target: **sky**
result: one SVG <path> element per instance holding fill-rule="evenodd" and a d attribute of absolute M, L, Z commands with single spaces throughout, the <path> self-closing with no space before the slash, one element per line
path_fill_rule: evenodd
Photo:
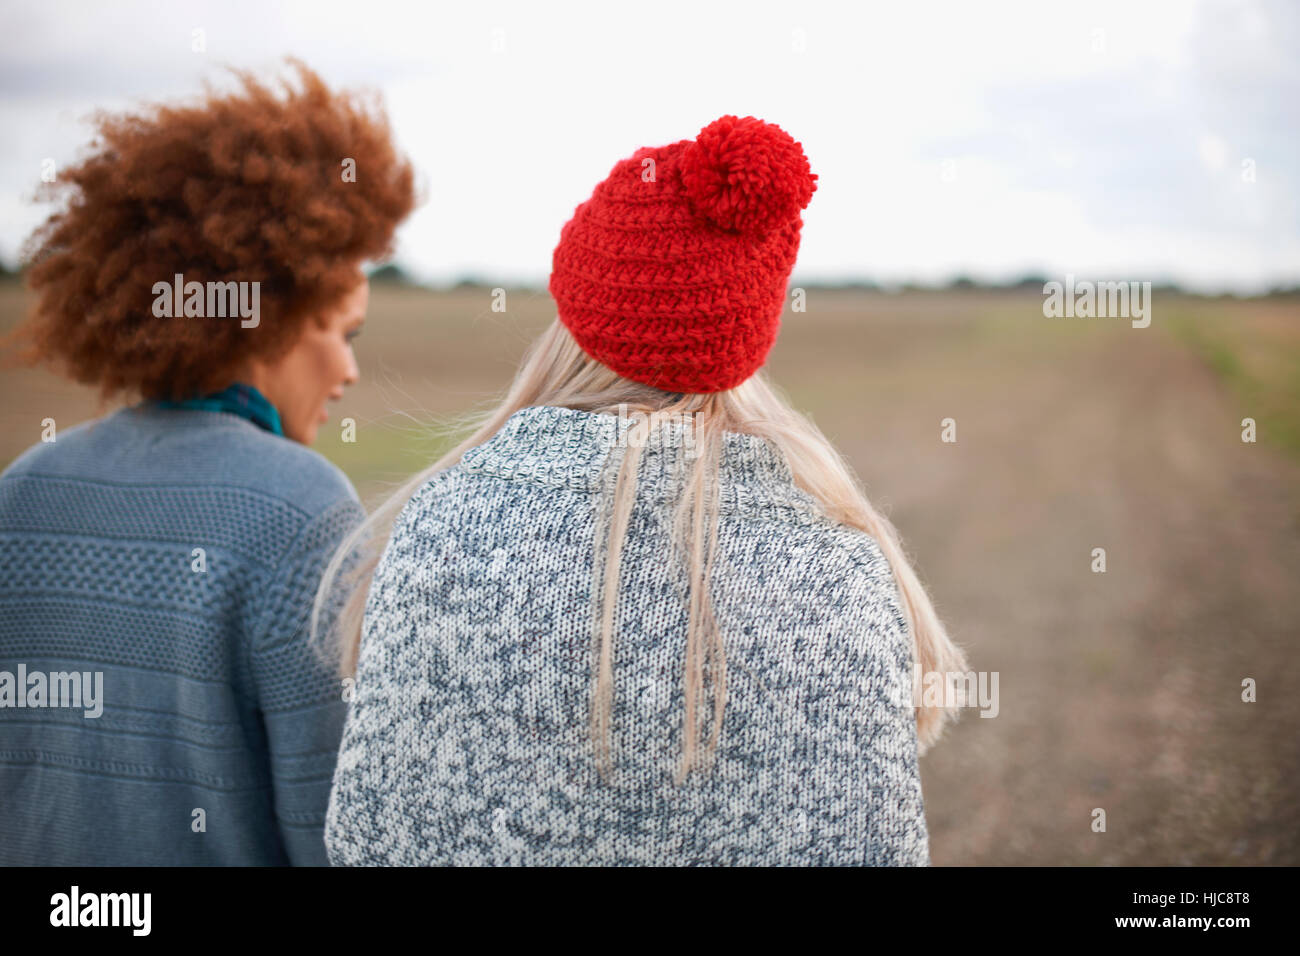
<path fill-rule="evenodd" d="M 334 86 L 381 92 L 399 142 L 418 170 L 423 202 L 399 232 L 396 261 L 420 280 L 444 284 L 464 277 L 544 285 L 561 227 L 617 162 L 641 147 L 688 139 L 721 114 L 752 115 L 779 125 L 801 142 L 819 181 L 807 210 L 796 280 L 942 283 L 959 276 L 999 282 L 1029 274 L 1178 283 L 1200 291 L 1249 293 L 1300 282 L 1300 3 L 1268 2 L 891 3 L 686 3 L 611 4 L 312 2 L 39 2 L 6 5 L 0 17 L 0 261 L 13 268 L 26 237 L 51 210 L 33 201 L 45 159 L 64 166 L 90 140 L 90 113 L 195 96 L 206 81 L 226 85 L 225 65 L 283 74 L 285 55 L 299 56 Z"/>

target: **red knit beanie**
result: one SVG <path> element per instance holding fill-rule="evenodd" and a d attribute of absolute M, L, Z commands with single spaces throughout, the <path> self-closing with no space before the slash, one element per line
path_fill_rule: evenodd
<path fill-rule="evenodd" d="M 549 286 L 563 323 L 586 354 L 623 376 L 670 392 L 712 393 L 738 386 L 760 368 L 776 338 L 788 281 L 800 242 L 801 216 L 817 185 L 801 146 L 780 128 L 757 119 L 727 115 L 706 126 L 696 138 L 657 148 L 645 147 L 618 164 L 562 229 Z"/>

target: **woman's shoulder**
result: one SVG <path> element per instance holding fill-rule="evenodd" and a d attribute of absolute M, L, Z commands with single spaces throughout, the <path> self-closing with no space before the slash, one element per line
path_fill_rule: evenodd
<path fill-rule="evenodd" d="M 345 502 L 360 506 L 358 496 L 344 472 L 313 449 L 262 429 L 238 416 L 204 410 L 164 410 L 138 406 L 119 409 L 101 418 L 56 431 L 51 438 L 28 449 L 4 471 L 7 477 L 90 483 L 116 487 L 192 493 L 205 489 L 221 489 L 263 500 L 272 500 L 290 510 L 313 516 Z"/>
<path fill-rule="evenodd" d="M 865 530 L 846 524 L 827 515 L 810 495 L 793 488 L 789 499 L 778 507 L 766 502 L 762 508 L 749 508 L 723 515 L 723 521 L 731 526 L 733 535 L 760 537 L 774 545 L 780 554 L 807 574 L 852 572 L 875 582 L 893 581 L 892 568 L 877 538 Z"/>
<path fill-rule="evenodd" d="M 859 636 L 862 643 L 859 651 L 875 653 L 886 647 L 895 656 L 906 648 L 910 633 L 893 567 L 876 537 L 864 530 L 841 523 L 825 516 L 814 517 L 801 510 L 797 520 L 775 514 L 724 516 L 722 534 L 731 573 L 763 581 L 763 601 L 794 623 L 820 622 L 830 630 Z M 751 588 L 739 588 L 742 593 L 751 593 Z"/>

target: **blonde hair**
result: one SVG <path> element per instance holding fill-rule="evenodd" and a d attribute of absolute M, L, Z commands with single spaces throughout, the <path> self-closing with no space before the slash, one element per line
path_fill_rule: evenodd
<path fill-rule="evenodd" d="M 911 636 L 914 687 L 922 674 L 966 672 L 965 654 L 948 637 L 890 522 L 873 508 L 849 466 L 815 425 L 792 407 L 761 371 L 731 390 L 706 394 L 669 393 L 628 380 L 585 355 L 557 318 L 529 349 L 504 400 L 496 407 L 460 421 L 471 434 L 387 499 L 341 545 L 322 576 L 312 615 L 313 640 L 344 677 L 355 675 L 369 583 L 398 515 L 417 490 L 439 472 L 455 465 L 465 452 L 489 440 L 517 410 L 541 404 L 603 414 L 643 414 L 650 430 L 663 421 L 689 420 L 694 423 L 694 452 L 674 511 L 673 542 L 685 563 L 688 579 L 684 727 L 678 783 L 715 754 L 726 700 L 726 653 L 708 589 L 717 544 L 719 467 L 725 431 L 769 438 L 789 465 L 795 484 L 813 497 L 828 518 L 873 536 L 892 567 Z M 631 443 L 617 463 L 616 481 L 602 483 L 593 567 L 594 639 L 594 683 L 590 724 L 596 764 L 604 778 L 613 770 L 610 746 L 614 688 L 613 649 L 617 583 L 629 518 L 635 498 L 641 443 Z M 940 736 L 956 706 L 924 706 L 914 699 L 920 753 L 924 753 Z M 706 664 L 714 688 L 712 730 L 702 755 L 698 745 L 698 714 L 704 693 Z M 337 608 L 327 628 L 322 622 L 326 607 Z"/>

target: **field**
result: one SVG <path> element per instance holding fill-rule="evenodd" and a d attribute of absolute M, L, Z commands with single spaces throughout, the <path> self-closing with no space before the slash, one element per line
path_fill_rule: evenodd
<path fill-rule="evenodd" d="M 1047 319 L 1039 295 L 981 291 L 888 293 L 809 290 L 807 313 L 788 314 L 769 365 L 773 378 L 848 456 L 872 496 L 897 523 L 944 617 L 976 669 L 1000 674 L 1000 713 L 987 720 L 971 709 L 922 762 L 934 864 L 1300 864 L 1300 662 L 1295 649 L 1300 609 L 1300 304 L 1294 299 L 1232 300 L 1156 296 L 1151 327 L 1134 330 L 1125 319 Z M 526 344 L 554 315 L 544 292 L 512 291 L 505 313 L 493 313 L 486 289 L 445 293 L 376 285 L 369 321 L 357 348 L 364 379 L 333 412 L 317 447 L 346 470 L 369 502 L 442 451 L 451 437 L 430 424 L 500 397 Z M 43 417 L 65 427 L 97 413 L 96 397 L 41 370 L 6 370 L 0 383 L 0 464 L 38 439 Z M 0 328 L 13 325 L 24 294 L 12 283 L 0 286 Z M 356 444 L 338 441 L 337 421 L 346 414 L 359 422 Z M 957 442 L 940 442 L 940 421 L 955 419 Z M 1256 419 L 1259 442 L 1241 441 L 1244 417 Z M 1257 681 L 1258 702 L 1242 703 L 1242 681 Z M 1092 572 L 1094 548 L 1106 549 L 1107 572 Z M 1106 833 L 1091 830 L 1094 808 L 1106 810 Z"/>

